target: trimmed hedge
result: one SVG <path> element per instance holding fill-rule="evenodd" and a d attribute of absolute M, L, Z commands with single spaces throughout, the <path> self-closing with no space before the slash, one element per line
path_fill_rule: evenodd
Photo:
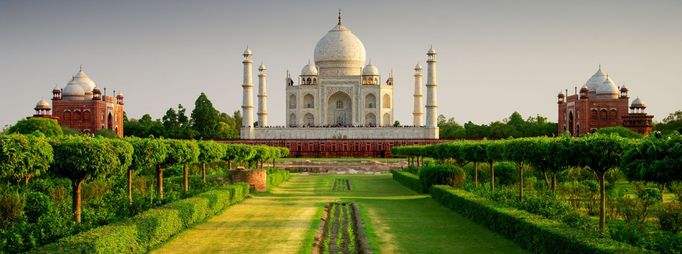
<path fill-rule="evenodd" d="M 420 193 L 424 193 L 422 186 L 422 184 L 417 175 L 408 172 L 404 172 L 399 170 L 391 170 L 393 180 L 397 181 L 398 182 L 404 186 L 416 192 Z"/>
<path fill-rule="evenodd" d="M 277 186 L 281 184 L 282 182 L 287 181 L 290 177 L 290 172 L 286 170 L 272 169 L 268 169 L 267 176 L 267 186 L 268 192 L 272 188 Z"/>
<path fill-rule="evenodd" d="M 34 250 L 30 253 L 145 253 L 182 231 L 220 212 L 230 205 L 242 201 L 248 193 L 249 187 L 246 183 L 241 183 L 206 192 L 187 199 L 177 201 L 155 209 L 151 209 L 132 218 L 121 222 L 96 228 L 82 233 L 61 239 L 56 242 Z"/>
<path fill-rule="evenodd" d="M 597 233 L 591 233 L 576 229 L 562 223 L 523 211 L 502 206 L 494 202 L 462 190 L 457 190 L 448 186 L 436 185 L 431 188 L 431 195 L 434 200 L 476 222 L 483 225 L 515 242 L 524 248 L 535 253 L 650 253 L 645 250 L 599 236 Z"/>

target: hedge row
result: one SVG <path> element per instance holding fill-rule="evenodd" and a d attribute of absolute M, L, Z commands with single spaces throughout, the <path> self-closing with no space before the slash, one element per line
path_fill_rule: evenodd
<path fill-rule="evenodd" d="M 422 184 L 420 181 L 418 176 L 414 174 L 397 170 L 391 170 L 392 175 L 393 179 L 394 180 L 411 189 L 419 193 L 426 193 L 423 189 Z"/>
<path fill-rule="evenodd" d="M 431 188 L 431 195 L 434 200 L 476 222 L 483 225 L 515 242 L 521 246 L 535 253 L 650 253 L 644 250 L 606 238 L 595 233 L 588 233 L 582 230 L 573 228 L 557 221 L 548 219 L 523 211 L 501 206 L 494 202 L 465 191 L 442 185 L 436 185 Z"/>
<path fill-rule="evenodd" d="M 149 210 L 125 221 L 100 227 L 72 236 L 61 239 L 56 242 L 34 250 L 30 253 L 146 253 L 173 236 L 197 223 L 204 221 L 208 218 L 220 212 L 227 207 L 243 200 L 248 193 L 249 185 L 241 183 L 214 190 L 205 192 L 194 197 L 174 202 L 161 207 Z"/>
<path fill-rule="evenodd" d="M 290 177 L 290 172 L 286 170 L 270 169 L 269 169 L 267 173 L 267 189 L 269 190 L 273 187 L 275 187 L 279 185 L 283 182 L 288 180 Z"/>

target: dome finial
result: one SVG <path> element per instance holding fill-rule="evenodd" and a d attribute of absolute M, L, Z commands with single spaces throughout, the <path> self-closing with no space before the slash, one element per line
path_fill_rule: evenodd
<path fill-rule="evenodd" d="M 83 71 L 83 66 L 81 63 L 80 68 L 79 72 L 80 71 Z"/>
<path fill-rule="evenodd" d="M 342 24 L 341 19 L 341 10 L 339 7 L 338 18 L 338 25 L 341 25 Z"/>

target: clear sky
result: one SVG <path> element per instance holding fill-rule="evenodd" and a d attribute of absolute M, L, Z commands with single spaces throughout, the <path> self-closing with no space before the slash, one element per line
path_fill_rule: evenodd
<path fill-rule="evenodd" d="M 671 112 L 682 109 L 682 1 L 335 1 L 192 1 L 174 0 L 152 1 L 80 1 L 0 0 L 0 128 L 32 114 L 35 103 L 41 98 L 50 99 L 54 85 L 65 86 L 81 65 L 98 86 L 125 92 L 125 108 L 130 118 L 138 118 L 147 113 L 159 119 L 167 109 L 182 104 L 191 110 L 198 95 L 204 91 L 219 111 L 232 112 L 241 106 L 242 53 L 247 44 L 253 49 L 255 64 L 266 63 L 268 70 L 270 123 L 274 125 L 285 123 L 284 76 L 288 68 L 295 76 L 313 55 L 315 43 L 336 24 L 338 7 L 342 9 L 344 22 L 364 43 L 369 58 L 378 67 L 384 80 L 392 68 L 395 74 L 395 119 L 404 124 L 411 124 L 413 81 L 413 67 L 418 61 L 425 65 L 425 54 L 431 43 L 438 52 L 439 112 L 462 123 L 469 121 L 485 123 L 507 117 L 515 110 L 526 116 L 540 114 L 556 122 L 556 95 L 561 90 L 581 86 L 601 65 L 618 85 L 625 83 L 630 90 L 631 100 L 638 96 L 648 103 L 648 111 L 659 121 Z"/>

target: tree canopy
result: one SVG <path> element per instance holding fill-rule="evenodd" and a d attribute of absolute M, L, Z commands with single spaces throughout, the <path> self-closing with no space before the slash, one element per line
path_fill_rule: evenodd
<path fill-rule="evenodd" d="M 41 133 L 49 137 L 59 136 L 63 134 L 62 128 L 61 127 L 56 120 L 48 118 L 32 117 L 33 118 L 24 119 L 19 121 L 8 129 L 8 133 L 31 134 L 37 132 Z"/>

